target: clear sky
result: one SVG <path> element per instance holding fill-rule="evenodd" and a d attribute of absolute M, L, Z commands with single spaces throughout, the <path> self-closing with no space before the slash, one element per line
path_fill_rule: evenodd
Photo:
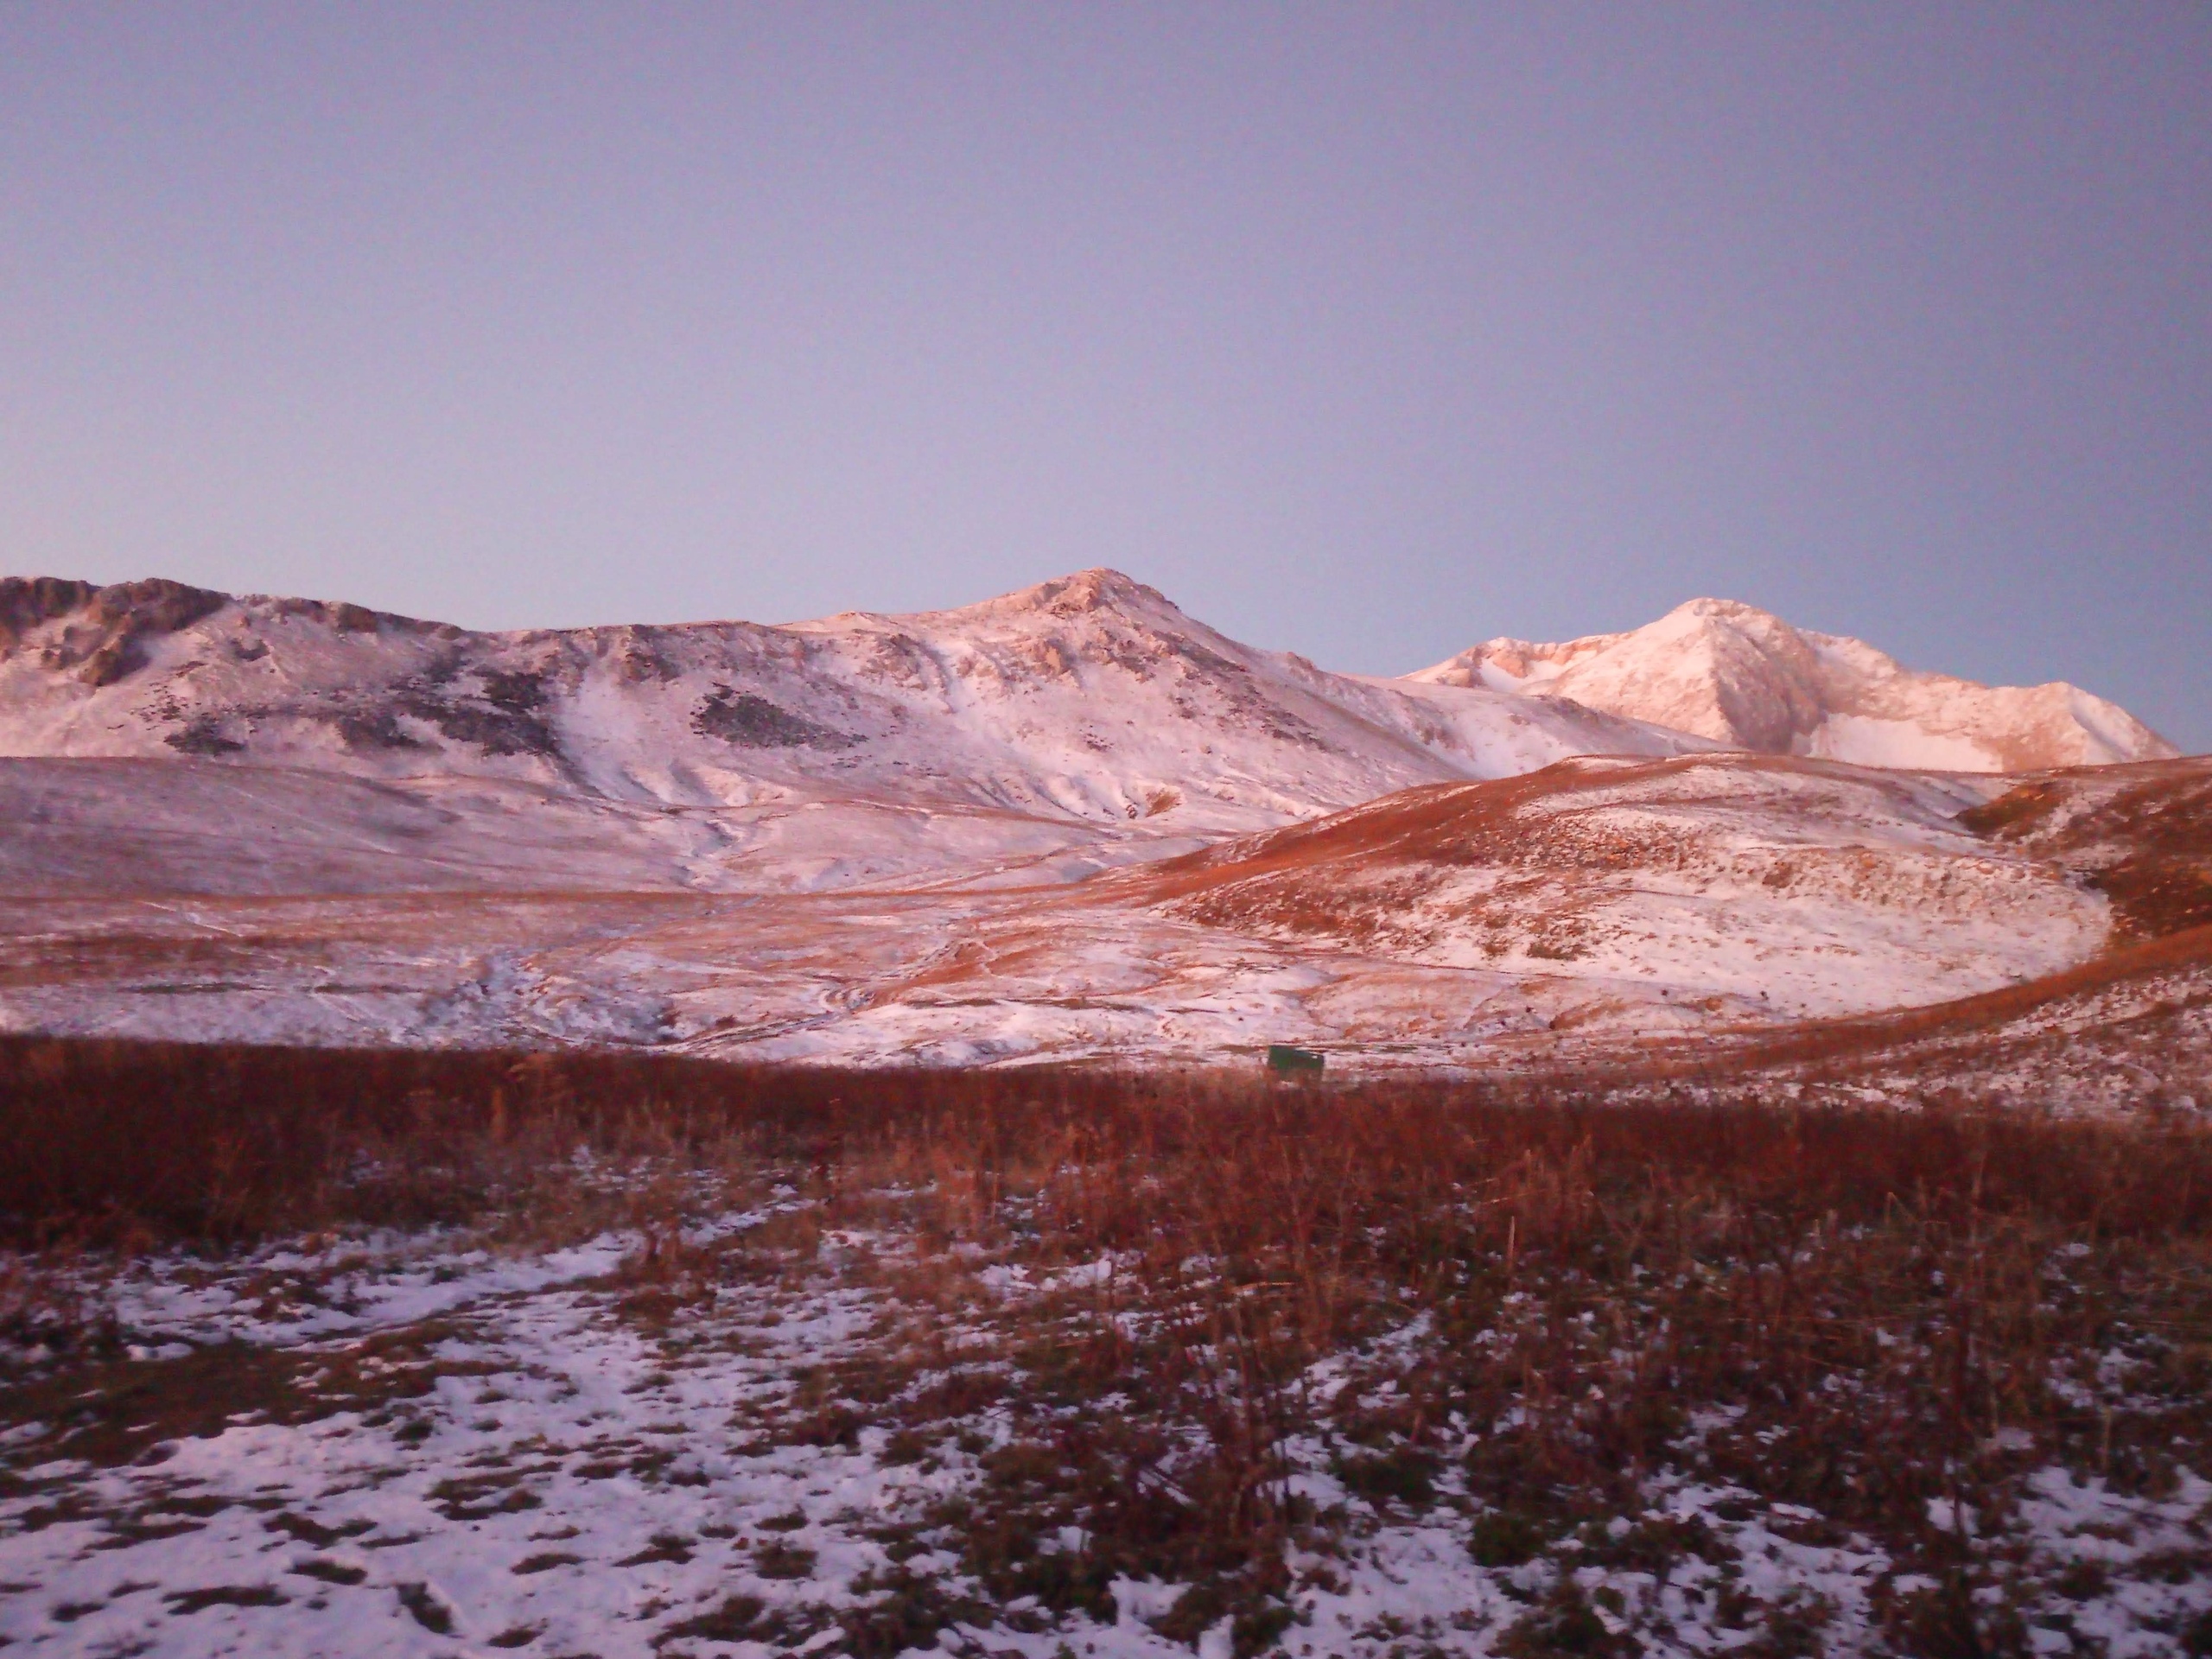
<path fill-rule="evenodd" d="M 2212 11 L 2188 4 L 1080 5 L 74 4 L 0 5 L 0 569 L 309 594 L 486 627 L 936 607 L 1102 563 L 1129 570 L 1232 635 L 1358 671 L 1406 671 L 1494 633 L 1551 638 L 1638 625 L 1694 594 L 1733 596 L 1982 680 L 2072 679 L 2120 700 L 2189 748 L 2212 748 Z"/>

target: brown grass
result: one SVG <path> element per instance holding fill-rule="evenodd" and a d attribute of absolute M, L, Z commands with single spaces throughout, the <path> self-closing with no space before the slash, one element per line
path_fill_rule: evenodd
<path fill-rule="evenodd" d="M 912 1241 L 905 1266 L 887 1266 L 913 1329 L 867 1364 L 811 1376 L 760 1427 L 772 1437 L 828 1444 L 881 1425 L 898 1459 L 926 1459 L 992 1405 L 1017 1431 L 982 1456 L 982 1482 L 933 1517 L 992 1600 L 1107 1612 L 1110 1582 L 1127 1573 L 1194 1586 L 1165 1625 L 1188 1639 L 1226 1616 L 1249 1653 L 1282 1630 L 1296 1592 L 1287 1563 L 1366 1522 L 1294 1496 L 1285 1446 L 1294 1435 L 1329 1444 L 1338 1477 L 1372 1516 L 1448 1514 L 1479 1557 L 1593 1562 L 1721 1545 L 1605 1524 L 1642 1511 L 1641 1483 L 1665 1468 L 1815 1512 L 1808 1538 L 1863 1533 L 1934 1585 L 1883 1608 L 1897 1650 L 1933 1656 L 2016 1651 L 2021 1567 L 1931 1521 L 1936 1497 L 2001 1519 L 2028 1470 L 2056 1462 L 2129 1491 L 2158 1495 L 2212 1453 L 2212 1135 L 2188 1128 L 1932 1110 L 1912 1114 L 1610 1102 L 1595 1085 L 1391 1082 L 1294 1089 L 1212 1073 L 785 1071 L 617 1056 L 260 1050 L 9 1039 L 0 1044 L 0 1223 L 16 1241 L 238 1240 L 276 1229 L 480 1213 L 572 1168 L 575 1151 L 793 1185 L 810 1204 L 720 1255 L 683 1248 L 669 1224 L 634 1268 L 636 1317 L 674 1327 L 696 1282 L 779 1259 L 814 1264 L 830 1226 Z M 996 1313 L 962 1285 L 977 1261 L 1022 1265 L 1034 1281 L 1106 1259 L 1112 1268 Z M 1535 1605 L 1507 1650 L 1554 1652 L 1587 1608 Z M 2126 1402 L 2082 1403 L 2111 1352 L 2138 1363 Z M 1341 1357 L 1355 1384 L 1329 1399 L 1312 1391 L 1311 1366 Z M 1075 1525 L 1082 1550 L 1040 1555 L 1034 1541 Z M 955 1616 L 914 1589 L 915 1629 Z M 1427 1335 L 1395 1350 L 1382 1341 L 1420 1315 Z M 686 1200 L 667 1183 L 653 1189 L 671 1221 Z"/>
<path fill-rule="evenodd" d="M 2212 770 L 2202 757 L 2109 768 L 2087 768 L 2035 779 L 1961 816 L 1965 828 L 2072 865 L 2110 899 L 2122 940 L 2152 939 L 2212 925 Z M 2093 791 L 2097 798 L 2088 809 L 2066 817 L 2063 810 Z"/>
<path fill-rule="evenodd" d="M 2212 1197 L 2162 1165 L 2085 1198 L 2079 1159 L 2133 1131 L 2015 1119 L 1608 1106 L 1605 1079 L 1387 1080 L 1288 1093 L 1259 1077 L 1211 1071 L 1126 1073 L 1061 1066 L 998 1072 L 755 1066 L 607 1052 L 314 1049 L 4 1037 L 0 1047 L 0 1236 L 21 1245 L 65 1238 L 193 1238 L 217 1243 L 351 1220 L 426 1219 L 466 1212 L 511 1182 L 586 1147 L 620 1158 L 753 1158 L 829 1172 L 887 1152 L 976 1172 L 1090 1148 L 1116 1164 L 1159 1160 L 1167 1167 L 1234 1171 L 1255 1156 L 1316 1155 L 1368 1179 L 1491 1179 L 1501 1163 L 1561 1158 L 1573 1147 L 1610 1166 L 1781 1194 L 1847 1217 L 1889 1194 L 1939 1191 L 1961 1179 L 1970 1144 L 1986 1203 L 2005 1193 L 2053 1218 L 2125 1214 L 2154 1232 L 2193 1225 Z M 2159 956 L 2200 941 L 2164 941 Z"/>

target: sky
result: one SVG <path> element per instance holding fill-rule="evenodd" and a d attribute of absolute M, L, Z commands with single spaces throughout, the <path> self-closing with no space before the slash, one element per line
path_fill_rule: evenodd
<path fill-rule="evenodd" d="M 1231 636 L 1359 672 L 1407 672 L 1497 633 L 1553 639 L 1637 626 L 1698 594 L 1742 599 L 1925 666 L 2005 683 L 2067 678 L 2118 700 L 2190 750 L 2212 747 L 2212 9 L 2201 4 L 1796 5 L 493 4 L 67 5 L 0 4 L 0 573 L 177 579 L 232 590 L 305 594 L 486 628 L 938 608 L 1100 563 L 1129 571 Z"/>

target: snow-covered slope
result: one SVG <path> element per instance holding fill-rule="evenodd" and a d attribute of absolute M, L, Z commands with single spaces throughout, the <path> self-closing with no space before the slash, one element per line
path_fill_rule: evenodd
<path fill-rule="evenodd" d="M 1123 879 L 1160 893 L 1174 912 L 1215 927 L 1315 942 L 1406 961 L 1579 982 L 1593 994 L 1637 1000 L 1655 990 L 1728 1006 L 1751 1018 L 1821 1016 L 1945 1000 L 2056 970 L 2096 951 L 2110 931 L 2107 902 L 2049 863 L 1988 842 L 1959 821 L 1986 785 L 1733 753 L 1660 762 L 1578 760 L 1518 779 L 1411 791 L 1322 821 L 1224 844 Z"/>
<path fill-rule="evenodd" d="M 880 884 L 939 885 L 957 880 L 1008 886 L 1072 880 L 1130 860 L 1156 858 L 1204 842 L 985 808 L 834 798 L 705 808 L 641 804 L 511 779 L 442 773 L 379 780 L 293 767 L 227 765 L 203 759 L 0 759 L 0 889 L 45 897 L 106 893 L 233 895 L 586 892 L 806 893 Z"/>
<path fill-rule="evenodd" d="M 0 755 L 200 758 L 398 779 L 467 773 L 640 804 L 724 809 L 864 800 L 1206 836 L 1270 827 L 1424 782 L 1516 774 L 1578 753 L 1670 754 L 1707 747 L 1701 740 L 1563 702 L 1541 702 L 1490 690 L 1362 680 L 1239 644 L 1188 618 L 1157 592 L 1114 571 L 1091 570 L 963 609 L 898 617 L 852 613 L 782 627 L 737 622 L 483 634 L 311 601 L 230 596 L 156 580 L 103 588 L 49 579 L 0 581 Z"/>
<path fill-rule="evenodd" d="M 2171 758 L 2176 749 L 2118 706 L 2063 682 L 2028 688 L 1991 687 L 1943 675 L 1910 671 L 1861 640 L 1797 630 L 1767 612 L 1732 601 L 1700 598 L 1640 629 L 1551 645 L 1496 639 L 1409 677 L 1421 683 L 1517 692 L 1544 702 L 1562 699 L 1760 753 L 1815 756 L 1876 766 L 2004 772 Z"/>
<path fill-rule="evenodd" d="M 1046 1058 L 1249 1064 L 1267 1042 L 1310 1043 L 1346 1065 L 1505 1065 L 1630 1051 L 1656 1038 L 1743 1039 L 1796 1021 L 1939 1004 L 2077 969 L 2147 926 L 2183 926 L 2196 913 L 2166 902 L 2202 872 L 2190 820 L 2212 784 L 2212 760 L 2130 768 L 2032 780 L 1920 776 L 1741 753 L 1649 762 L 1583 759 L 1515 779 L 1423 786 L 1326 818 L 1075 881 L 727 893 L 691 890 L 694 852 L 642 816 L 607 832 L 593 880 L 627 859 L 654 878 L 622 891 L 518 891 L 499 863 L 562 865 L 580 819 L 440 822 L 420 804 L 349 779 L 341 805 L 367 845 L 316 894 L 259 871 L 271 812 L 301 798 L 287 792 L 236 802 L 227 851 L 219 814 L 163 795 L 162 814 L 197 823 L 198 843 L 139 839 L 111 816 L 118 858 L 102 866 L 91 835 L 67 884 L 0 872 L 0 1030 L 257 1040 L 430 1044 L 634 1043 L 726 1058 L 861 1063 L 1007 1064 Z M 245 769 L 46 760 L 15 763 L 29 781 L 55 767 L 192 772 L 201 791 Z M 127 867 L 174 852 L 209 874 L 197 887 L 156 887 Z M 417 879 L 383 849 L 416 833 L 439 855 L 434 874 Z"/>
<path fill-rule="evenodd" d="M 1359 1064 L 1458 1064 L 1938 1002 L 2081 964 L 2120 937 L 2153 937 L 2212 917 L 2212 873 L 2200 833 L 2211 761 L 2005 777 L 1967 774 L 2075 750 L 2099 760 L 2165 747 L 2119 711 L 2065 687 L 1999 691 L 1907 671 L 1857 642 L 1797 633 L 1764 613 L 1701 601 L 1638 633 L 1549 648 L 1498 643 L 1410 680 L 1359 679 L 1230 641 L 1125 575 L 1093 570 L 963 609 L 912 615 L 486 634 L 306 601 L 228 596 L 172 584 L 0 580 L 0 1029 L 352 1043 L 626 1042 L 760 1059 L 1000 1063 L 1047 1057 L 1210 1061 L 1282 1039 L 1324 1045 Z M 1819 757 L 1946 767 L 1917 775 Z"/>

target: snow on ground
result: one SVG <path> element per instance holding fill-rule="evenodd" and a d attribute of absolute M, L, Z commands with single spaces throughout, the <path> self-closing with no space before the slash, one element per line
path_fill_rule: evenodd
<path fill-rule="evenodd" d="M 1428 964 L 1545 977 L 1624 997 L 1630 1021 L 1650 1002 L 1704 1001 L 1736 1020 L 1824 1016 L 1942 1001 L 2055 971 L 2094 954 L 2110 931 L 2106 903 L 2056 868 L 1991 844 L 1958 827 L 1957 814 L 1982 798 L 1966 780 L 1872 773 L 1809 763 L 1715 756 L 1658 763 L 1574 762 L 1512 783 L 1408 792 L 1325 821 L 1216 848 L 1190 869 L 1162 874 L 1173 913 L 1211 925 Z"/>
<path fill-rule="evenodd" d="M 1397 681 L 1343 676 L 1226 639 L 1127 576 L 1098 569 L 957 610 L 907 615 L 487 635 L 305 601 L 229 596 L 152 582 L 111 588 L 0 578 L 0 1031 L 312 1043 L 615 1044 L 754 1058 L 1009 1065 L 1047 1058 L 1240 1064 L 1273 1040 L 1327 1048 L 1346 1067 L 1485 1065 L 1527 1052 L 1918 1006 L 2051 973 L 2101 949 L 2113 918 L 2081 852 L 1967 832 L 1958 818 L 2002 781 L 1710 753 L 1716 741 L 1799 750 L 1853 731 L 1859 758 L 1974 764 L 2035 751 L 2047 702 L 2132 753 L 2126 716 L 2063 688 L 2017 693 L 1909 675 L 1868 648 L 1702 601 L 1637 634 L 1543 648 L 1496 641 L 1453 669 Z M 1462 790 L 1471 823 L 1452 847 L 1370 846 L 1307 870 L 1225 868 L 1403 810 L 1436 788 Z M 1658 727 L 1559 696 L 1587 679 L 1592 697 L 1664 716 Z M 1217 879 L 1203 893 L 1171 871 L 1202 852 Z"/>
<path fill-rule="evenodd" d="M 1849 1065 L 1783 1065 L 1755 1073 L 1748 1086 L 1766 1096 L 1814 1101 L 1838 1094 L 1858 1103 L 1914 1108 L 1925 1099 L 1932 1084 L 1969 1090 L 1976 1100 L 2043 1114 L 2079 1116 L 2145 1112 L 2190 1117 L 2212 1109 L 2212 961 L 2200 950 L 2197 960 L 2132 974 L 2018 1011 L 1926 1034 L 1900 1033 L 1887 1045 L 1870 1045 Z"/>
<path fill-rule="evenodd" d="M 429 1389 L 376 1410 L 302 1408 L 302 1421 L 270 1422 L 246 1411 L 214 1433 L 168 1443 L 157 1462 L 97 1471 L 64 1459 L 21 1471 L 32 1492 L 0 1508 L 0 1569 L 11 1582 L 0 1608 L 0 1633 L 29 1651 L 99 1652 L 150 1641 L 158 1654 L 440 1654 L 489 1647 L 647 1655 L 654 1636 L 747 1588 L 775 1605 L 841 1599 L 856 1575 L 886 1560 L 855 1529 L 942 1481 L 884 1464 L 867 1448 L 789 1447 L 748 1454 L 728 1423 L 734 1408 L 785 1383 L 794 1368 L 849 1351 L 872 1325 L 868 1298 L 832 1290 L 796 1298 L 741 1295 L 716 1313 L 713 1349 L 679 1352 L 623 1323 L 602 1281 L 620 1255 L 600 1244 L 485 1274 L 474 1255 L 421 1256 L 396 1280 L 353 1288 L 416 1338 L 410 1377 Z M 181 1323 L 159 1294 L 141 1295 L 156 1312 L 145 1336 L 301 1343 L 307 1366 L 328 1350 L 326 1319 L 226 1331 L 219 1319 Z M 8 1449 L 19 1460 L 36 1442 L 19 1437 Z"/>
<path fill-rule="evenodd" d="M 1204 843 L 1185 834 L 946 803 L 902 803 L 821 793 L 773 795 L 730 806 L 641 803 L 496 777 L 435 774 L 380 780 L 290 768 L 228 766 L 208 760 L 0 759 L 0 879 L 16 891 L 54 896 L 133 893 L 213 896 L 573 891 L 767 893 L 974 880 L 1033 884 L 1070 880 L 1131 861 L 1174 855 Z"/>
<path fill-rule="evenodd" d="M 130 1356 L 111 1368 L 103 1431 L 72 1410 L 0 1431 L 0 1641 L 25 1654 L 436 1656 L 495 1651 L 622 1656 L 917 1651 L 1129 1659 L 1230 1653 L 1230 1619 L 1192 1626 L 1185 1585 L 1122 1576 L 1106 1605 L 1052 1613 L 1031 1596 L 991 1596 L 963 1529 L 997 1454 L 1035 1440 L 1055 1412 L 1003 1395 L 902 1433 L 900 1404 L 1006 1363 L 995 1318 L 1112 1283 L 1113 1256 L 1048 1274 L 966 1257 L 967 1299 L 907 1290 L 895 1268 L 921 1265 L 910 1240 L 825 1227 L 796 1260 L 750 1260 L 748 1242 L 767 1217 L 805 1211 L 785 1197 L 696 1225 L 670 1249 L 715 1266 L 681 1285 L 652 1272 L 638 1235 L 602 1234 L 574 1245 L 499 1250 L 452 1232 L 292 1242 L 220 1263 L 166 1256 L 73 1283 Z M 1725 1411 L 1688 1424 L 1683 1468 L 1652 1471 L 1637 1502 L 1576 1541 L 1535 1550 L 1492 1522 L 1446 1460 L 1432 1503 L 1410 1506 L 1348 1490 L 1344 1444 L 1316 1426 L 1284 1442 L 1287 1487 L 1333 1522 L 1290 1548 L 1291 1604 L 1274 1637 L 1293 1656 L 1574 1652 L 1877 1652 L 1875 1611 L 1936 1586 L 1814 1510 L 1688 1473 L 1699 1441 L 1731 1426 Z M 2054 1466 L 2028 1474 L 2013 1512 L 1995 1521 L 1936 1500 L 1929 1522 L 2005 1560 L 2014 1586 L 2040 1586 L 2024 1650 L 2139 1659 L 2176 1652 L 2174 1632 L 2212 1606 L 2212 1580 L 2174 1565 L 2202 1559 L 2212 1486 L 2187 1469 L 2153 1495 Z M 1311 1368 L 1305 1389 L 1319 1403 L 1388 1395 L 1440 1340 L 1427 1315 Z M 868 1376 L 874 1363 L 899 1387 L 880 1408 L 842 1401 L 820 1378 Z M 1030 1539 L 1043 1560 L 1088 1548 L 1079 1526 Z M 2118 1353 L 2088 1387 L 2126 1394 L 2131 1367 Z M 891 1357 L 920 1341 L 935 1358 L 902 1372 Z M 1458 1424 L 1465 1452 L 1484 1426 Z"/>
<path fill-rule="evenodd" d="M 110 861 L 0 899 L 0 1029 L 208 1039 L 448 1045 L 612 1043 L 755 1059 L 978 1064 L 1066 1058 L 1243 1064 L 1269 1041 L 1322 1046 L 1348 1066 L 1479 1065 L 1529 1052 L 1942 1001 L 2054 972 L 2095 954 L 2112 925 L 2107 900 L 2065 862 L 1958 823 L 2000 784 L 1737 756 L 1656 763 L 1582 760 L 1516 780 L 1418 791 L 1190 856 L 1192 839 L 1104 829 L 1073 840 L 1039 821 L 949 810 L 912 828 L 910 849 L 974 846 L 925 878 L 858 880 L 861 862 L 906 858 L 817 803 L 746 831 L 767 837 L 812 819 L 826 836 L 716 853 L 737 872 L 700 891 L 702 853 L 664 856 L 652 836 L 685 836 L 681 814 L 604 807 L 645 840 L 602 843 L 607 859 L 636 856 L 634 880 L 569 854 L 575 830 L 557 800 L 523 811 L 511 786 L 449 783 L 435 809 L 497 832 L 443 869 L 457 885 L 440 893 L 378 886 L 410 840 L 461 848 L 467 839 L 397 786 L 338 781 L 372 798 L 381 817 L 355 821 L 388 842 L 312 886 L 250 813 L 226 830 L 204 803 L 181 812 L 200 839 L 168 847 L 122 832 L 130 794 L 104 781 L 72 844 Z M 1034 845 L 990 844 L 1013 823 L 1037 830 Z"/>

